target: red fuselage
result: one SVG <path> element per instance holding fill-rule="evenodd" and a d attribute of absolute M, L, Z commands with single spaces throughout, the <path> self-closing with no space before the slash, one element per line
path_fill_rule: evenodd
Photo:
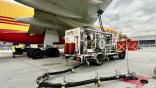
<path fill-rule="evenodd" d="M 24 31 L 16 30 L 2 29 L 0 29 L 0 41 L 10 42 L 19 43 L 23 43 L 27 44 L 25 43 L 34 44 L 39 44 L 43 43 L 44 37 L 43 35 L 31 34 L 28 33 Z"/>

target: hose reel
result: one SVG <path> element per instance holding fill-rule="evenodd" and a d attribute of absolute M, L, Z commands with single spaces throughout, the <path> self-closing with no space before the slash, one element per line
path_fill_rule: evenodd
<path fill-rule="evenodd" d="M 106 42 L 105 39 L 101 38 L 98 43 L 98 45 L 101 50 L 104 49 L 105 49 Z"/>

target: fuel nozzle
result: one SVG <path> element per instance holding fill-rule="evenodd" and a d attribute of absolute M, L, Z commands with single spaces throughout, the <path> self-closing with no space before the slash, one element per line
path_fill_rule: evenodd
<path fill-rule="evenodd" d="M 100 9 L 97 11 L 98 15 L 98 16 L 103 14 L 104 11 Z"/>

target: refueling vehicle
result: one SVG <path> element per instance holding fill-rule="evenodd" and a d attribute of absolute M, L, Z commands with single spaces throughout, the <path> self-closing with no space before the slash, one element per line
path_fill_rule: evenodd
<path fill-rule="evenodd" d="M 125 58 L 126 50 L 117 50 L 117 41 L 116 43 L 112 43 L 112 39 L 114 36 L 114 34 L 113 33 L 105 32 L 98 30 L 96 28 L 89 26 L 84 26 L 86 27 L 81 27 L 69 30 L 68 29 L 65 33 L 65 40 L 64 55 L 66 59 L 71 59 L 80 61 L 82 64 L 84 61 L 88 64 L 100 65 L 102 64 L 104 60 L 109 60 L 113 58 L 125 59 L 123 58 Z"/>

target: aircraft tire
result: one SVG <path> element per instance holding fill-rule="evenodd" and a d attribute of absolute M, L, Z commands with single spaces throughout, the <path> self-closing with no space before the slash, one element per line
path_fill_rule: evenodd
<path fill-rule="evenodd" d="M 19 48 L 16 48 L 16 54 L 23 54 L 23 49 Z"/>
<path fill-rule="evenodd" d="M 33 49 L 34 48 L 30 48 L 28 49 L 27 50 L 27 57 L 31 58 L 31 52 Z"/>
<path fill-rule="evenodd" d="M 49 48 L 45 50 L 45 53 L 47 57 L 58 57 L 60 54 L 59 50 L 56 48 Z"/>
<path fill-rule="evenodd" d="M 41 49 L 37 48 L 36 49 L 32 49 L 31 53 L 30 51 L 30 56 L 34 59 L 39 59 L 43 58 L 44 53 Z"/>

